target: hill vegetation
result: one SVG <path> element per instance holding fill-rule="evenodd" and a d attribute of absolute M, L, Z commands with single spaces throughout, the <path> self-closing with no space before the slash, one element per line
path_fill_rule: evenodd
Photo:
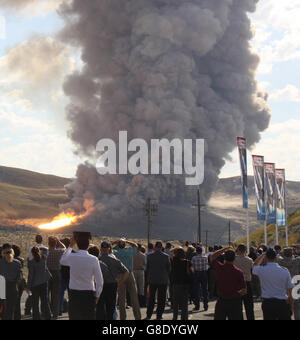
<path fill-rule="evenodd" d="M 24 220 L 42 219 L 41 220 L 52 218 L 59 212 L 58 205 L 65 202 L 68 200 L 63 186 L 68 183 L 69 179 L 48 175 L 41 174 L 25 170 L 4 167 L 0 167 L 0 224 L 6 224 L 17 223 L 20 219 L 24 224 Z"/>
<path fill-rule="evenodd" d="M 296 244 L 300 244 L 300 208 L 293 213 L 288 216 L 288 224 L 289 244 L 292 245 Z M 250 244 L 255 245 L 264 244 L 264 227 L 262 227 L 250 234 Z M 267 230 L 268 240 L 268 245 L 275 245 L 276 236 L 275 225 L 273 224 L 268 226 Z M 279 227 L 279 244 L 284 247 L 286 244 L 286 234 L 285 227 Z M 246 238 L 244 238 L 238 242 L 242 243 L 246 243 Z"/>

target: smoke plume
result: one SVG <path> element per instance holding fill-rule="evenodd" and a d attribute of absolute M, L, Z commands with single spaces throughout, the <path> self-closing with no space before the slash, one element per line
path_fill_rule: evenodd
<path fill-rule="evenodd" d="M 67 25 L 62 33 L 63 40 L 82 49 L 83 69 L 69 76 L 64 85 L 64 91 L 71 100 L 66 113 L 71 126 L 69 136 L 77 146 L 77 152 L 90 158 L 90 164 L 79 165 L 76 180 L 67 188 L 71 199 L 70 203 L 62 207 L 66 210 L 88 211 L 93 218 L 103 214 L 107 216 L 125 216 L 135 208 L 141 208 L 145 198 L 149 196 L 168 202 L 179 202 L 190 198 L 190 194 L 184 185 L 182 179 L 175 176 L 99 176 L 94 166 L 96 143 L 102 138 L 111 138 L 117 141 L 119 131 L 127 130 L 129 139 L 142 138 L 148 141 L 154 138 L 202 138 L 206 139 L 205 181 L 201 188 L 203 198 L 208 199 L 213 190 L 225 161 L 236 145 L 236 135 L 246 136 L 250 147 L 260 140 L 260 133 L 268 127 L 271 113 L 267 104 L 267 94 L 258 91 L 255 73 L 260 58 L 251 51 L 250 44 L 253 34 L 247 13 L 255 11 L 257 0 L 74 0 L 60 9 Z"/>

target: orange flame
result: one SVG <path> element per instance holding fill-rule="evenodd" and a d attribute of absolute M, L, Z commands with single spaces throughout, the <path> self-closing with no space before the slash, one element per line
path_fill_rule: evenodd
<path fill-rule="evenodd" d="M 65 227 L 69 226 L 76 222 L 81 216 L 75 216 L 75 215 L 63 213 L 56 217 L 55 217 L 53 221 L 47 224 L 39 225 L 38 228 L 42 230 L 56 230 Z"/>

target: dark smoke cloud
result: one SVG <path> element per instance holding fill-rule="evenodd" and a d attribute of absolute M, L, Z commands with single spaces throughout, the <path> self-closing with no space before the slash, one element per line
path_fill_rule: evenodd
<path fill-rule="evenodd" d="M 206 138 L 205 182 L 202 187 L 202 195 L 208 200 L 226 159 L 235 146 L 237 135 L 247 136 L 249 147 L 260 141 L 260 132 L 268 128 L 270 115 L 266 94 L 258 91 L 255 73 L 260 58 L 251 51 L 249 43 L 253 34 L 247 12 L 255 11 L 257 0 L 102 0 L 74 0 L 71 5 L 65 7 L 61 12 L 67 24 L 62 36 L 66 41 L 82 49 L 83 70 L 70 76 L 64 85 L 64 89 L 71 102 L 67 109 L 67 117 L 71 124 L 70 137 L 78 147 L 78 153 L 88 156 L 93 164 L 95 146 L 100 138 L 118 138 L 119 130 L 128 130 L 129 140 L 138 137 L 148 140 L 155 138 Z M 162 177 L 99 176 L 92 164 L 79 165 L 76 180 L 67 188 L 72 202 L 62 208 L 80 210 L 88 209 L 92 216 L 99 216 L 107 206 L 106 215 L 112 212 L 121 216 L 128 214 L 132 207 L 140 207 L 148 195 L 164 201 L 178 201 L 189 198 L 182 179 L 170 176 Z"/>

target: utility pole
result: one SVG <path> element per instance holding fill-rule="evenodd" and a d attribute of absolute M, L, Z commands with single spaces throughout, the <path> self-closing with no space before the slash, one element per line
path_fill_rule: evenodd
<path fill-rule="evenodd" d="M 205 230 L 206 238 L 206 244 L 205 242 L 206 246 L 206 252 L 208 252 L 208 236 L 209 230 Z"/>
<path fill-rule="evenodd" d="M 144 213 L 147 218 L 147 236 L 148 244 L 150 243 L 151 233 L 152 216 L 157 216 L 158 212 L 158 205 L 156 200 L 149 198 L 148 198 L 144 206 Z"/>
<path fill-rule="evenodd" d="M 205 204 L 201 204 L 200 188 L 199 190 L 198 188 L 197 195 L 197 204 L 194 204 L 193 207 L 197 207 L 198 209 L 198 229 L 197 238 L 197 242 L 200 243 L 202 242 L 202 238 L 201 233 L 202 233 L 201 228 L 201 208 L 206 206 Z"/>
<path fill-rule="evenodd" d="M 230 247 L 231 244 L 231 222 L 229 219 L 228 226 L 228 241 L 229 239 L 228 243 Z"/>

